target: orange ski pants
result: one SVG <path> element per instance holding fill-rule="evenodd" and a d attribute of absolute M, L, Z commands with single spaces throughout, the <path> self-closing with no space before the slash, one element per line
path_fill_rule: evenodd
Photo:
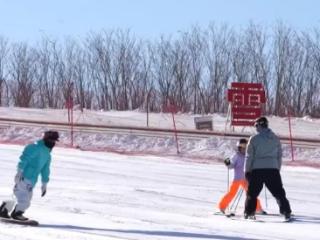
<path fill-rule="evenodd" d="M 242 180 L 234 180 L 231 185 L 228 193 L 223 196 L 219 203 L 219 209 L 221 210 L 225 210 L 228 206 L 232 200 L 233 200 L 237 193 L 239 188 L 242 187 L 247 193 L 248 188 L 248 184 L 246 180 L 244 179 Z M 263 210 L 262 209 L 259 199 L 257 199 L 256 211 L 258 212 Z"/>

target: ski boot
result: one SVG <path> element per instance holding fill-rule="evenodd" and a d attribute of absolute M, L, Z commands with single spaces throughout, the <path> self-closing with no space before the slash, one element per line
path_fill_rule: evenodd
<path fill-rule="evenodd" d="M 252 220 L 256 220 L 256 219 L 255 215 L 251 215 L 246 213 L 244 215 L 244 219 Z"/>
<path fill-rule="evenodd" d="M 23 215 L 24 212 L 22 211 L 17 211 L 16 209 L 16 207 L 12 213 L 11 212 L 11 217 L 16 220 L 22 221 L 26 221 L 29 219 L 25 217 Z"/>
<path fill-rule="evenodd" d="M 291 213 L 285 213 L 284 216 L 286 222 L 288 222 L 292 220 Z"/>
<path fill-rule="evenodd" d="M 8 211 L 6 207 L 6 203 L 4 201 L 0 207 L 0 217 L 3 218 L 7 218 L 9 219 L 10 217 L 8 213 Z"/>

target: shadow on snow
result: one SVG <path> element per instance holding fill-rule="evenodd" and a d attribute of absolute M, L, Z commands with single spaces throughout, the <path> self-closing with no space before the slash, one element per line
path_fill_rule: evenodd
<path fill-rule="evenodd" d="M 156 236 L 174 237 L 189 238 L 215 239 L 236 240 L 257 240 L 259 239 L 252 238 L 248 238 L 220 235 L 211 234 L 191 233 L 187 232 L 171 231 L 158 231 L 142 230 L 126 229 L 128 230 L 122 229 L 117 229 L 97 228 L 85 227 L 81 226 L 69 225 L 47 224 L 42 224 L 38 226 L 44 228 L 56 228 L 66 230 L 75 230 L 80 231 L 86 233 L 85 231 L 96 231 L 112 233 L 121 233 L 145 235 Z M 97 233 L 96 233 L 94 234 L 101 235 Z"/>
<path fill-rule="evenodd" d="M 125 229 L 115 229 L 101 228 L 87 227 L 71 225 L 65 224 L 66 225 L 52 224 L 40 224 L 39 227 L 44 228 L 54 228 L 64 230 L 77 231 L 89 234 L 99 235 L 106 236 L 105 234 L 101 234 L 101 232 L 130 234 L 145 235 L 155 236 L 176 237 L 187 238 L 210 239 L 214 239 L 237 240 L 259 240 L 254 238 L 245 238 L 241 237 L 231 236 L 212 234 L 206 234 L 186 232 L 174 231 L 161 231 L 153 230 L 155 231 L 147 230 Z M 320 218 L 311 216 L 296 215 L 294 216 L 295 220 L 294 222 L 304 223 L 309 224 L 307 223 L 320 224 Z M 89 232 L 87 231 L 97 231 L 95 232 Z"/>

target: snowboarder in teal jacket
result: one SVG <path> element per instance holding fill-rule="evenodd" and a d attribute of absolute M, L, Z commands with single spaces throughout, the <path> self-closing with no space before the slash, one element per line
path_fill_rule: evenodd
<path fill-rule="evenodd" d="M 31 201 L 34 187 L 38 180 L 38 178 L 41 174 L 41 194 L 42 198 L 46 193 L 47 189 L 47 184 L 49 181 L 50 172 L 51 156 L 51 151 L 55 145 L 56 141 L 59 139 L 59 135 L 57 131 L 46 131 L 44 135 L 43 139 L 39 140 L 34 143 L 27 145 L 24 149 L 17 167 L 17 173 L 15 179 L 14 194 L 17 200 L 17 204 L 11 214 L 11 217 L 15 219 L 24 221 L 28 220 L 23 214 L 25 210 L 29 208 Z M 0 208 L 0 217 L 10 218 L 9 214 L 12 209 L 14 204 L 8 202 L 10 201 L 4 201 Z"/>

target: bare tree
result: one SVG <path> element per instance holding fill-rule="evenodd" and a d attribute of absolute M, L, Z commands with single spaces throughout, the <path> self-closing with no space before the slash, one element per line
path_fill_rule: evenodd
<path fill-rule="evenodd" d="M 193 27 L 190 33 L 187 32 L 183 34 L 183 39 L 186 44 L 187 50 L 189 57 L 189 72 L 190 76 L 189 78 L 190 92 L 184 93 L 190 96 L 189 103 L 192 107 L 193 104 L 193 110 L 192 108 L 194 114 L 199 113 L 207 113 L 203 107 L 202 107 L 200 95 L 200 83 L 203 76 L 202 76 L 204 69 L 204 62 L 205 40 L 204 35 L 200 28 L 196 26 L 197 27 Z M 190 97 L 193 96 L 192 99 Z"/>
<path fill-rule="evenodd" d="M 173 47 L 170 39 L 165 39 L 162 37 L 159 42 L 154 45 L 151 56 L 152 66 L 151 66 L 153 73 L 154 79 L 155 77 L 156 87 L 159 89 L 160 99 L 159 105 L 166 105 L 168 100 L 170 100 L 173 94 L 174 77 L 173 76 L 173 62 L 172 64 Z"/>
<path fill-rule="evenodd" d="M 273 66 L 275 71 L 274 75 L 275 79 L 275 89 L 274 87 L 275 95 L 275 102 L 273 108 L 274 109 L 273 113 L 276 115 L 284 115 L 287 106 L 284 105 L 284 99 L 287 98 L 286 93 L 288 93 L 288 84 L 289 80 L 287 75 L 288 65 L 288 61 L 290 54 L 290 46 L 293 32 L 291 28 L 286 27 L 283 23 L 279 23 L 275 28 L 273 48 L 274 48 L 273 57 Z"/>
<path fill-rule="evenodd" d="M 27 44 L 21 43 L 13 45 L 12 55 L 10 60 L 10 75 L 11 79 L 10 84 L 11 91 L 14 103 L 15 106 L 24 107 L 28 107 L 32 106 L 32 99 L 33 95 L 36 91 L 35 82 L 36 70 L 37 72 L 36 65 L 36 53 L 35 49 L 30 48 Z"/>
<path fill-rule="evenodd" d="M 58 66 L 58 75 L 61 81 L 61 86 L 64 106 L 66 105 L 64 104 L 69 104 L 72 102 L 73 104 L 77 104 L 77 102 L 74 102 L 75 96 L 74 88 L 75 74 L 75 48 L 74 41 L 70 39 L 65 42 L 65 48 L 64 48 L 60 63 Z"/>
<path fill-rule="evenodd" d="M 249 79 L 247 79 L 247 82 L 251 82 L 262 83 L 264 87 L 266 93 L 267 103 L 267 110 L 269 114 L 272 109 L 272 100 L 271 102 L 272 96 L 271 94 L 272 90 L 271 67 L 270 44 L 268 44 L 267 30 L 262 27 L 264 26 L 256 25 L 251 22 L 245 32 L 245 42 L 246 46 L 247 56 L 249 60 Z"/>
<path fill-rule="evenodd" d="M 305 99 L 304 104 L 302 110 L 302 114 L 307 114 L 319 117 L 320 115 L 320 97 L 318 93 L 320 90 L 320 33 L 319 29 L 314 29 L 313 34 L 303 33 L 303 42 L 305 45 L 306 51 L 306 55 L 310 57 L 307 65 L 308 71 L 303 81 L 303 85 L 302 87 L 305 91 L 304 96 L 305 94 Z"/>
<path fill-rule="evenodd" d="M 37 65 L 38 74 L 37 78 L 37 82 L 39 93 L 37 96 L 39 99 L 39 106 L 43 108 L 45 107 L 54 108 L 60 107 L 64 104 L 61 100 L 61 86 L 62 82 L 59 76 L 59 66 L 61 62 L 62 49 L 58 45 L 56 41 L 53 41 L 47 38 L 43 38 L 41 43 L 37 52 L 38 56 Z"/>
<path fill-rule="evenodd" d="M 154 105 L 155 97 L 153 94 L 154 84 L 151 72 L 151 58 L 149 54 L 151 53 L 149 49 L 150 45 L 144 47 L 141 42 L 140 49 L 134 54 L 137 54 L 136 58 L 139 58 L 135 76 L 131 81 L 132 109 L 141 108 L 146 109 L 147 106 L 148 109 L 155 110 L 155 103 Z"/>
<path fill-rule="evenodd" d="M 73 43 L 74 48 L 73 49 L 73 60 L 72 65 L 74 75 L 73 76 L 73 81 L 75 89 L 75 103 L 80 105 L 79 106 L 82 112 L 84 108 L 91 108 L 93 97 L 93 95 L 91 87 L 91 83 L 88 79 L 88 67 L 86 55 L 85 51 L 78 45 L 75 43 Z"/>
<path fill-rule="evenodd" d="M 9 100 L 7 83 L 6 81 L 8 73 L 7 70 L 7 59 L 9 51 L 8 44 L 8 40 L 2 37 L 0 37 L 0 106 L 3 105 L 3 95 L 6 95 L 7 99 L 7 103 L 6 103 L 7 105 Z"/>
<path fill-rule="evenodd" d="M 231 81 L 263 83 L 267 96 L 267 113 L 283 116 L 288 111 L 297 116 L 309 115 L 320 116 L 320 46 L 320 35 L 318 27 L 311 31 L 299 32 L 280 22 L 274 26 L 272 34 L 263 26 L 252 23 L 240 31 L 235 31 L 227 25 L 219 25 L 211 24 L 205 29 L 195 26 L 175 37 L 161 37 L 158 41 L 146 42 L 137 38 L 128 30 L 115 30 L 89 34 L 84 41 L 69 39 L 61 44 L 46 38 L 33 47 L 25 43 L 17 43 L 9 44 L 5 38 L 0 37 L 0 105 L 8 105 L 12 103 L 16 106 L 27 107 L 45 107 L 60 108 L 71 99 L 82 108 L 91 108 L 123 110 L 140 109 L 158 111 L 169 101 L 179 107 L 182 112 L 204 113 L 223 112 L 227 111 L 226 91 Z"/>
<path fill-rule="evenodd" d="M 225 93 L 228 86 L 228 82 L 230 81 L 232 70 L 232 56 L 235 39 L 235 34 L 233 30 L 229 29 L 227 25 L 220 26 L 220 28 L 211 23 L 206 33 L 205 52 L 205 60 L 207 71 L 207 78 L 204 78 L 201 85 L 201 94 L 202 102 L 207 112 L 221 112 L 226 111 L 227 107 L 227 103 L 225 101 Z"/>
<path fill-rule="evenodd" d="M 89 72 L 89 77 L 92 82 L 93 86 L 93 90 L 96 98 L 97 104 L 99 109 L 109 110 L 113 105 L 113 101 L 111 92 L 110 79 L 112 75 L 111 63 L 112 41 L 113 32 L 104 32 L 104 35 L 100 34 L 91 34 L 87 39 L 87 53 Z M 113 91 L 115 92 L 115 88 Z"/>
<path fill-rule="evenodd" d="M 172 54 L 173 74 L 173 90 L 171 94 L 172 99 L 174 104 L 179 110 L 183 112 L 190 111 L 191 104 L 188 100 L 192 90 L 189 85 L 190 73 L 190 61 L 188 52 L 183 41 L 179 40 L 180 41 L 175 41 L 173 48 Z"/>

